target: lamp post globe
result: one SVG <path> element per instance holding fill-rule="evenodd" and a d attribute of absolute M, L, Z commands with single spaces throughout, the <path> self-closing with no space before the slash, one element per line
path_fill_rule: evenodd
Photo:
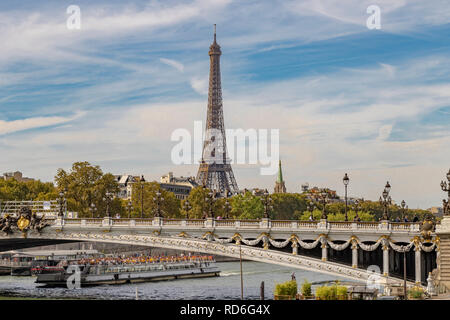
<path fill-rule="evenodd" d="M 385 189 L 387 192 L 388 194 L 390 192 L 391 188 L 390 184 L 388 183 L 390 182 L 387 182 L 385 188 Z"/>

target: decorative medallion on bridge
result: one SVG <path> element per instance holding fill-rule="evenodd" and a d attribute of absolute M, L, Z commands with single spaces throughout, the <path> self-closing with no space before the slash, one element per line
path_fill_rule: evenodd
<path fill-rule="evenodd" d="M 186 238 L 190 237 L 187 233 L 183 231 L 183 232 L 180 233 L 176 236 L 178 237 L 182 237 Z"/>
<path fill-rule="evenodd" d="M 427 241 L 431 240 L 432 237 L 432 233 L 435 228 L 435 224 L 434 223 L 429 215 L 427 215 L 422 224 L 420 227 L 421 235 L 425 241 Z"/>
<path fill-rule="evenodd" d="M 30 224 L 30 220 L 27 219 L 23 217 L 20 217 L 18 221 L 17 220 L 17 225 L 19 229 L 23 232 L 27 230 L 27 229 Z"/>
<path fill-rule="evenodd" d="M 29 207 L 21 207 L 18 214 L 18 217 L 15 217 L 8 214 L 0 218 L 0 230 L 7 234 L 11 234 L 15 232 L 15 231 L 19 231 L 23 233 L 24 237 L 26 237 L 26 233 L 31 229 L 36 231 L 39 233 L 45 227 L 49 225 L 45 220 L 45 216 L 39 217 L 34 212 L 33 214 Z"/>
<path fill-rule="evenodd" d="M 232 241 L 233 239 L 236 243 L 236 245 L 240 245 L 242 238 L 242 237 L 239 233 L 235 233 L 232 238 Z"/>

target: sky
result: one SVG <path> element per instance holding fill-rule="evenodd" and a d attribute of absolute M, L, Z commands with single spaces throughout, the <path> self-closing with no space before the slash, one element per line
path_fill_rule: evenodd
<path fill-rule="evenodd" d="M 196 176 L 198 165 L 175 165 L 170 156 L 176 143 L 170 139 L 175 129 L 184 128 L 193 133 L 194 121 L 206 121 L 209 62 L 208 50 L 213 38 L 213 24 L 217 24 L 217 40 L 222 49 L 221 64 L 224 115 L 226 129 L 279 129 L 279 150 L 287 192 L 300 192 L 302 184 L 332 188 L 342 195 L 344 191 L 342 180 L 345 172 L 350 176 L 349 196 L 377 200 L 388 180 L 392 184 L 391 196 L 397 204 L 404 199 L 410 208 L 440 206 L 445 195 L 438 186 L 450 167 L 450 2 L 442 0 L 430 2 L 418 0 L 351 0 L 259 1 L 205 0 L 176 1 L 60 0 L 25 1 L 1 1 L 0 9 L 0 173 L 20 170 L 25 176 L 52 182 L 58 168 L 69 170 L 74 161 L 88 161 L 113 174 L 144 174 L 147 180 L 155 180 L 170 171 L 179 176 Z M 258 187 L 273 191 L 276 175 L 260 175 L 261 165 L 236 164 L 232 167 L 240 189 Z M 380 7 L 380 29 L 369 29 L 366 22 L 371 15 L 366 9 L 372 4 Z M 66 10 L 71 4 L 80 7 L 80 29 L 68 29 L 67 22 L 72 14 Z"/>

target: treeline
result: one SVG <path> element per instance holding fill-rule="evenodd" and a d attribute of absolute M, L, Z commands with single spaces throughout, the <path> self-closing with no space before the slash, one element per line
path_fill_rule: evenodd
<path fill-rule="evenodd" d="M 31 181 L 23 182 L 19 182 L 12 178 L 7 180 L 0 180 L 0 201 L 10 201 L 33 200 L 38 201 L 42 200 L 55 199 L 57 196 L 57 191 L 55 187 L 52 182 Z"/>
<path fill-rule="evenodd" d="M 0 201 L 15 200 L 57 200 L 60 192 L 64 192 L 67 203 L 68 210 L 78 212 L 79 217 L 102 217 L 106 215 L 107 193 L 117 194 L 119 188 L 112 174 L 103 172 L 99 166 L 92 165 L 88 162 L 75 162 L 69 172 L 59 168 L 55 177 L 55 183 L 37 181 L 19 182 L 13 179 L 0 181 Z M 137 183 L 133 185 L 131 204 L 127 201 L 119 198 L 113 198 L 109 204 L 109 209 L 112 216 L 116 216 L 137 218 L 142 216 L 146 218 L 153 217 L 157 207 L 156 202 L 156 194 L 161 192 L 162 202 L 161 209 L 164 217 L 171 218 L 181 218 L 200 219 L 209 211 L 208 194 L 210 190 L 200 187 L 194 188 L 190 193 L 187 199 L 190 205 L 189 211 L 185 205 L 186 200 L 180 201 L 173 193 L 162 189 L 157 181 Z M 227 199 L 221 198 L 215 200 L 213 204 L 213 211 L 215 216 L 227 217 L 231 219 L 261 219 L 264 215 L 264 206 L 261 197 L 248 191 L 243 194 L 236 195 Z M 270 194 L 272 208 L 269 212 L 270 218 L 276 220 L 309 220 L 311 213 L 307 210 L 307 206 L 310 201 L 304 193 Z M 377 221 L 383 216 L 383 208 L 378 202 L 366 201 L 359 202 L 358 215 L 362 221 Z M 342 201 L 325 205 L 329 221 L 343 221 L 345 216 L 345 205 Z M 429 211 L 417 209 L 409 209 L 405 212 L 410 222 L 416 215 L 421 221 Z M 403 214 L 402 209 L 397 205 L 390 205 L 389 212 L 391 220 L 402 219 Z M 318 221 L 322 215 L 322 203 L 314 202 L 313 218 Z M 351 222 L 356 214 L 354 206 L 348 205 L 348 217 Z M 229 204 L 227 211 L 226 200 Z"/>

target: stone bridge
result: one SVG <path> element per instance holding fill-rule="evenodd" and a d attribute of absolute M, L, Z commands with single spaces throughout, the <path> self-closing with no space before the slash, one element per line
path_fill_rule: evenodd
<path fill-rule="evenodd" d="M 402 282 L 403 276 L 403 255 L 406 254 L 407 264 L 407 278 L 409 283 L 425 284 L 428 273 L 437 267 L 437 261 L 439 254 L 439 238 L 432 232 L 431 237 L 423 238 L 420 229 L 420 223 L 396 223 L 387 221 L 375 222 L 329 222 L 325 220 L 315 221 L 278 221 L 266 219 L 258 220 L 217 220 L 210 218 L 203 220 L 166 219 L 156 217 L 152 219 L 116 219 L 110 218 L 88 219 L 55 219 L 49 220 L 50 225 L 39 231 L 14 229 L 8 234 L 2 232 L 0 236 L 0 245 L 11 249 L 19 247 L 31 247 L 45 244 L 77 241 L 93 241 L 126 244 L 175 249 L 233 257 L 275 264 L 338 276 L 363 281 L 374 278 L 372 271 L 367 271 L 368 266 L 372 270 L 379 268 L 381 278 L 388 283 Z"/>

